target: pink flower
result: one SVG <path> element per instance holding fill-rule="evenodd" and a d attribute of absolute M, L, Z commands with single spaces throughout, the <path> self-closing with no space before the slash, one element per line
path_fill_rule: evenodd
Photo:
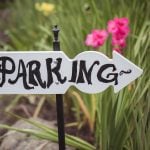
<path fill-rule="evenodd" d="M 115 47 L 119 47 L 117 48 L 121 47 L 119 48 L 125 48 L 126 46 L 126 40 L 124 38 L 118 39 L 114 37 L 112 37 L 112 45 Z"/>
<path fill-rule="evenodd" d="M 114 18 L 115 23 L 119 26 L 128 26 L 129 22 L 128 18 Z"/>
<path fill-rule="evenodd" d="M 85 43 L 87 46 L 91 46 L 95 48 L 99 48 L 98 47 L 103 45 L 106 40 L 108 36 L 108 34 L 106 30 L 103 30 L 95 29 L 91 32 L 93 33 L 88 34 L 86 38 Z"/>
<path fill-rule="evenodd" d="M 108 28 L 107 28 L 109 33 L 113 33 L 112 34 L 117 32 L 117 26 L 115 21 L 111 20 L 108 22 Z"/>
<path fill-rule="evenodd" d="M 128 27 L 129 23 L 129 22 L 128 18 L 114 18 L 114 19 L 109 21 L 108 23 L 108 27 L 107 28 L 108 32 L 112 34 L 112 42 L 113 48 L 117 49 L 121 49 L 116 51 L 121 51 L 121 50 L 126 47 L 126 39 L 130 31 L 129 26 Z"/>

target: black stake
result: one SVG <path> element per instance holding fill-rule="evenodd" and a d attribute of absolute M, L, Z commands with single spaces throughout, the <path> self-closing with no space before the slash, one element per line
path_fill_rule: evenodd
<path fill-rule="evenodd" d="M 65 137 L 64 122 L 64 117 L 63 102 L 63 95 L 61 94 L 56 94 L 56 102 L 57 112 L 57 116 L 58 132 L 59 148 L 59 150 L 65 150 Z M 58 37 L 59 30 L 57 26 L 56 25 L 53 29 L 54 36 L 53 47 L 54 51 L 60 51 L 60 43 Z"/>

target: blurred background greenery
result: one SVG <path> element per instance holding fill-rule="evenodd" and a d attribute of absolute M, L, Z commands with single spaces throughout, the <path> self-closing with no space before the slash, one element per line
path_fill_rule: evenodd
<path fill-rule="evenodd" d="M 8 2 L 5 6 L 1 4 L 1 10 L 7 10 L 5 16 L 0 21 L 0 31 L 3 36 L 1 36 L 0 43 L 1 50 L 6 51 L 17 51 L 21 50 L 25 51 L 40 50 L 52 50 L 52 32 L 51 30 L 54 25 L 59 25 L 61 31 L 60 33 L 61 49 L 71 58 L 83 51 L 91 50 L 90 48 L 85 46 L 84 42 L 87 34 L 93 29 L 98 28 L 106 28 L 108 20 L 112 19 L 115 17 L 125 17 L 129 18 L 131 31 L 126 49 L 124 49 L 124 56 L 143 69 L 144 73 L 140 78 L 133 82 L 127 87 L 117 94 L 114 94 L 113 90 L 110 86 L 105 92 L 97 94 L 87 94 L 79 92 L 77 89 L 73 88 L 69 89 L 65 96 L 65 102 L 66 108 L 69 108 L 77 120 L 72 124 L 77 126 L 79 131 L 84 125 L 88 126 L 90 132 L 94 137 L 93 146 L 88 149 L 94 149 L 94 148 L 102 150 L 150 150 L 150 80 L 149 75 L 150 77 L 150 44 L 150 1 L 148 0 L 78 0 L 15 0 L 12 2 Z M 112 49 L 109 41 L 102 47 L 98 50 L 110 57 L 112 57 Z M 87 149 L 88 145 L 81 147 L 74 144 L 72 146 L 82 149 Z M 75 143 L 79 145 L 83 143 Z"/>

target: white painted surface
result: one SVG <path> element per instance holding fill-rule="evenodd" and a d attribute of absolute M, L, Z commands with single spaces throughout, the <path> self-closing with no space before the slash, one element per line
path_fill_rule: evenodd
<path fill-rule="evenodd" d="M 5 75 L 6 79 L 4 84 L 0 86 L 0 94 L 64 94 L 70 86 L 74 86 L 83 92 L 88 93 L 98 93 L 103 91 L 109 87 L 113 85 L 115 93 L 119 91 L 141 75 L 143 71 L 138 67 L 118 53 L 113 50 L 113 59 L 110 59 L 102 53 L 93 51 L 83 52 L 78 55 L 73 59 L 69 59 L 63 52 L 46 51 L 48 52 L 0 52 L 0 85 L 2 82 L 2 74 L 4 69 L 11 70 L 13 65 L 7 59 L 6 63 L 6 67 L 4 67 L 4 63 L 3 58 L 7 56 L 13 60 L 15 65 L 15 70 L 10 74 Z M 42 81 L 47 83 L 44 89 L 40 85 L 36 75 L 34 73 L 34 79 L 37 84 L 36 86 L 30 83 L 29 68 L 27 64 L 34 60 L 39 62 L 41 66 L 39 70 Z M 51 66 L 52 69 L 58 65 L 56 59 L 58 58 L 62 59 L 59 71 L 62 80 L 65 76 L 67 80 L 63 83 L 58 82 L 58 78 L 54 72 L 52 72 L 53 82 L 49 87 L 47 86 L 48 80 L 48 72 L 51 70 L 47 70 L 46 59 L 53 59 Z M 94 61 L 96 61 L 100 64 L 95 64 L 92 70 L 91 75 L 91 84 L 89 84 L 84 73 L 83 74 L 84 83 L 76 83 L 79 76 L 79 67 L 81 60 L 85 61 L 86 69 L 87 73 Z M 8 81 L 16 79 L 18 72 L 19 60 L 23 60 L 26 70 L 26 81 L 28 85 L 33 89 L 25 89 L 23 82 L 23 77 L 19 77 L 16 83 L 12 84 Z M 77 71 L 76 82 L 69 82 L 72 76 L 72 70 L 73 61 L 77 61 Z M 103 79 L 109 80 L 113 79 L 115 73 L 117 76 L 117 80 L 118 82 L 115 86 L 115 81 L 105 83 L 98 79 L 98 72 Z M 108 64 L 112 64 L 116 69 L 114 71 L 112 67 L 107 68 L 102 72 L 99 71 L 103 66 Z M 128 71 L 131 73 L 124 73 L 120 75 L 122 71 Z M 36 66 L 33 64 L 32 69 L 34 70 Z M 20 73 L 23 72 L 21 65 Z M 109 74 L 112 73 L 112 75 Z"/>

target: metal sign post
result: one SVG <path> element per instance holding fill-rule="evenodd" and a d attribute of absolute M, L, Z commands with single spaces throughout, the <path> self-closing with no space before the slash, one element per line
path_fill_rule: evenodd
<path fill-rule="evenodd" d="M 65 136 L 64 121 L 64 117 L 63 102 L 63 95 L 61 94 L 56 94 L 56 100 L 57 116 L 58 132 L 59 148 L 59 150 L 65 150 Z M 53 50 L 56 51 L 60 51 L 60 43 L 58 39 L 59 30 L 57 26 L 56 25 L 53 29 L 54 37 L 53 46 Z"/>

